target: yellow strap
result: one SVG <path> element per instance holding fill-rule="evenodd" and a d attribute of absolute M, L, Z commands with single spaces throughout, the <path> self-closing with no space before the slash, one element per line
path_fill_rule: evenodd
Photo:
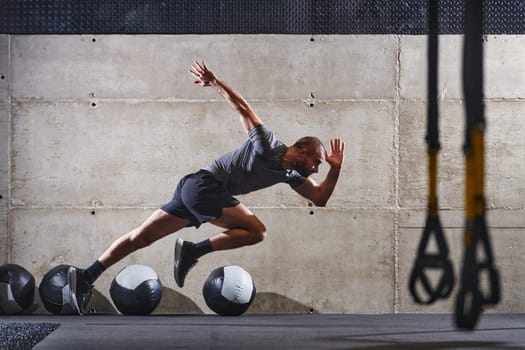
<path fill-rule="evenodd" d="M 428 147 L 428 163 L 429 185 L 429 194 L 428 198 L 429 212 L 429 217 L 433 218 L 437 217 L 438 213 L 437 188 L 437 156 L 440 148 L 432 147 Z"/>
<path fill-rule="evenodd" d="M 471 135 L 471 146 L 466 155 L 466 166 L 465 203 L 466 221 L 471 222 L 475 217 L 484 215 L 485 206 L 484 199 L 484 132 L 483 127 L 473 127 Z"/>

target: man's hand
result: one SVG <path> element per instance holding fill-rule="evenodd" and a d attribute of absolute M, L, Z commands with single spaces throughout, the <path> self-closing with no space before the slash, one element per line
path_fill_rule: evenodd
<path fill-rule="evenodd" d="M 198 79 L 193 83 L 203 86 L 210 86 L 212 82 L 216 81 L 216 77 L 214 73 L 206 67 L 204 60 L 199 63 L 198 61 L 194 61 L 194 62 L 189 70 L 190 73 Z"/>
<path fill-rule="evenodd" d="M 219 80 L 212 71 L 208 69 L 203 61 L 199 62 L 195 60 L 188 72 L 198 79 L 194 83 L 205 87 L 209 86 L 213 87 L 221 96 L 223 96 L 232 108 L 239 113 L 241 122 L 246 132 L 248 132 L 255 127 L 262 124 L 262 122 L 252 109 L 248 103 L 238 92 L 223 81 Z"/>
<path fill-rule="evenodd" d="M 304 183 L 294 188 L 296 192 L 313 202 L 317 206 L 325 206 L 327 202 L 334 190 L 340 174 L 340 169 L 344 161 L 344 143 L 340 138 L 330 139 L 331 152 L 329 155 L 325 155 L 325 160 L 331 167 L 324 181 L 319 186 L 312 178 L 308 177 Z"/>
<path fill-rule="evenodd" d="M 335 168 L 339 168 L 343 165 L 344 159 L 344 150 L 345 144 L 340 138 L 330 139 L 331 154 L 327 155 L 325 159 L 328 164 L 332 167 Z"/>

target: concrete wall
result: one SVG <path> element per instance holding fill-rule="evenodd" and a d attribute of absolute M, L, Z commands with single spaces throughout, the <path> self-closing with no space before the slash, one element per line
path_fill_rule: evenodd
<path fill-rule="evenodd" d="M 9 262 L 9 249 L 8 230 L 9 196 L 9 185 L 10 175 L 9 167 L 10 161 L 9 156 L 10 152 L 9 143 L 10 137 L 9 132 L 10 110 L 9 74 L 10 72 L 10 54 L 9 37 L 6 35 L 0 35 L 0 265 Z"/>
<path fill-rule="evenodd" d="M 2 260 L 19 263 L 34 273 L 38 283 L 45 272 L 61 262 L 83 267 L 92 262 L 119 235 L 129 231 L 170 198 L 179 178 L 244 142 L 245 136 L 237 117 L 214 91 L 195 86 L 187 71 L 193 59 L 204 59 L 217 74 L 240 91 L 253 105 L 256 111 L 284 142 L 291 143 L 304 134 L 315 134 L 325 141 L 338 135 L 346 141 L 346 162 L 338 186 L 326 208 L 313 208 L 284 184 L 240 197 L 266 224 L 270 236 L 257 246 L 208 255 L 192 270 L 183 289 L 177 289 L 172 277 L 173 235 L 111 267 L 97 282 L 93 307 L 99 312 L 113 311 L 109 299 L 109 284 L 118 271 L 129 263 L 149 264 L 158 272 L 165 287 L 165 296 L 157 312 L 210 312 L 201 295 L 202 284 L 211 270 L 225 264 L 239 264 L 251 272 L 259 292 L 251 312 L 389 313 L 394 312 L 451 312 L 454 298 L 426 307 L 415 305 L 407 291 L 408 278 L 426 215 L 426 150 L 424 142 L 426 103 L 426 37 L 415 36 L 300 36 L 0 36 L 0 142 L 0 248 Z M 524 119 L 525 75 L 524 36 L 491 36 L 486 39 L 487 157 L 486 191 L 489 209 L 488 220 L 503 284 L 503 300 L 495 311 L 525 312 L 525 294 L 521 278 L 524 244 L 519 238 L 525 233 L 525 162 Z M 462 36 L 443 36 L 440 41 L 441 55 L 440 78 L 442 143 L 439 190 L 442 220 L 458 274 L 462 253 L 464 164 L 462 152 L 464 118 L 460 76 Z M 179 232 L 182 238 L 197 241 L 218 232 L 211 224 Z M 322 180 L 326 168 L 314 178 Z"/>

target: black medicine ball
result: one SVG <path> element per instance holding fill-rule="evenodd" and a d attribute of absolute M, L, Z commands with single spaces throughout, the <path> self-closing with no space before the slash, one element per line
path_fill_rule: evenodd
<path fill-rule="evenodd" d="M 7 264 L 0 266 L 0 314 L 18 314 L 28 309 L 34 303 L 34 298 L 35 280 L 31 273 L 21 266 L 16 264 Z"/>
<path fill-rule="evenodd" d="M 239 316 L 248 310 L 256 294 L 256 289 L 251 276 L 247 271 L 240 267 L 235 265 L 231 265 L 218 268 L 211 272 L 204 284 L 202 292 L 206 303 L 211 310 L 220 315 L 225 316 Z"/>
<path fill-rule="evenodd" d="M 77 268 L 69 265 L 58 265 L 45 274 L 39 286 L 39 293 L 42 301 L 46 309 L 53 314 L 77 314 L 72 298 L 71 291 L 70 280 L 69 282 L 70 269 L 75 269 Z"/>
<path fill-rule="evenodd" d="M 152 268 L 142 265 L 129 265 L 120 271 L 111 283 L 110 292 L 111 298 L 116 307 L 122 314 L 129 315 L 147 315 L 153 312 L 160 302 L 162 297 L 162 285 L 158 276 Z"/>

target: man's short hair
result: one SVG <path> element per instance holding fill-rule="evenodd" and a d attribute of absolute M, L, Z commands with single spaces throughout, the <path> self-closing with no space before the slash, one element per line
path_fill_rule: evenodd
<path fill-rule="evenodd" d="M 294 143 L 292 147 L 299 148 L 304 148 L 306 149 L 310 152 L 314 151 L 321 150 L 322 153 L 326 155 L 326 149 L 323 144 L 317 137 L 311 136 L 307 136 L 301 138 Z"/>

